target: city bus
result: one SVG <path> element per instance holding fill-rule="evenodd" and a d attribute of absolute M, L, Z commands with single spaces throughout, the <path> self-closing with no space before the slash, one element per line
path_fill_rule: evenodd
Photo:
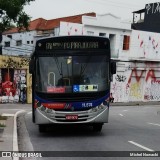
<path fill-rule="evenodd" d="M 31 59 L 29 65 L 29 71 L 32 75 L 32 121 L 39 126 L 39 132 L 42 132 L 46 131 L 47 126 L 51 124 L 86 124 L 92 126 L 93 130 L 99 132 L 102 130 L 103 124 L 108 122 L 109 111 L 109 107 L 110 85 L 112 77 L 116 72 L 116 63 L 111 60 L 110 43 L 109 38 L 94 36 L 60 36 L 58 37 L 54 37 L 37 40 L 34 53 L 31 55 Z"/>

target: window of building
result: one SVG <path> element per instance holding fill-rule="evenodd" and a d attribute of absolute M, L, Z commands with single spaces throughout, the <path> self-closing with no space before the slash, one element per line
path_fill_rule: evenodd
<path fill-rule="evenodd" d="M 12 39 L 12 35 L 7 35 L 8 38 Z"/>
<path fill-rule="evenodd" d="M 124 35 L 123 44 L 123 50 L 129 50 L 130 36 Z"/>
<path fill-rule="evenodd" d="M 92 31 L 87 31 L 87 35 L 94 35 L 94 32 Z"/>
<path fill-rule="evenodd" d="M 16 42 L 16 46 L 21 46 L 22 44 L 22 40 L 17 40 Z"/>
<path fill-rule="evenodd" d="M 99 33 L 99 36 L 103 36 L 106 37 L 106 33 Z"/>
<path fill-rule="evenodd" d="M 6 42 L 4 42 L 5 47 L 10 47 L 10 42 L 8 41 Z"/>
<path fill-rule="evenodd" d="M 33 44 L 33 41 L 31 41 L 31 44 Z"/>
<path fill-rule="evenodd" d="M 27 44 L 30 44 L 30 41 L 27 41 Z"/>

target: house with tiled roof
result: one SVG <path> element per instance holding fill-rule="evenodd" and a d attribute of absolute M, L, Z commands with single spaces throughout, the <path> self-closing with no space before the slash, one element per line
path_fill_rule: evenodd
<path fill-rule="evenodd" d="M 28 32 L 24 31 L 18 32 L 17 28 L 13 28 L 13 29 L 3 33 L 3 54 L 16 55 L 29 55 L 34 49 L 34 45 L 36 40 L 40 38 L 64 35 L 70 36 L 71 35 L 89 35 L 109 37 L 110 41 L 111 54 L 112 60 L 118 61 L 117 66 L 117 73 L 112 77 L 111 91 L 114 98 L 114 102 L 121 102 L 160 101 L 160 40 L 159 42 L 160 33 L 150 31 L 159 31 L 158 26 L 153 25 L 150 22 L 160 17 L 160 13 L 157 9 L 158 3 L 151 3 L 146 5 L 145 9 L 133 12 L 133 15 L 140 14 L 140 20 L 136 21 L 135 20 L 136 17 L 133 18 L 132 29 L 131 31 L 131 22 L 126 21 L 122 20 L 118 17 L 110 13 L 99 15 L 93 13 L 89 13 L 67 17 L 60 18 L 49 20 L 41 18 L 31 21 Z M 148 13 L 144 20 L 141 16 L 142 13 Z M 154 15 L 152 11 L 153 11 L 154 9 Z"/>
<path fill-rule="evenodd" d="M 55 19 L 47 20 L 43 18 L 39 18 L 31 21 L 27 31 L 23 30 L 19 32 L 18 28 L 13 28 L 10 30 L 3 33 L 3 40 L 2 44 L 3 48 L 3 55 L 29 56 L 34 51 L 34 47 L 37 40 L 41 38 L 57 36 L 61 36 L 68 35 L 66 36 L 75 35 L 87 35 L 102 36 L 110 38 L 111 50 L 112 57 L 118 58 L 118 56 L 122 56 L 126 55 L 126 52 L 129 52 L 129 37 L 131 33 L 131 23 L 122 20 L 118 17 L 110 13 L 99 15 L 93 12 L 87 13 L 66 17 L 59 18 Z M 123 43 L 128 44 L 123 46 Z"/>
<path fill-rule="evenodd" d="M 3 37 L 2 46 L 3 46 L 2 53 L 4 55 L 13 55 L 28 56 L 32 53 L 34 49 L 35 43 L 37 39 L 45 37 L 58 36 L 60 31 L 60 23 L 63 22 L 78 24 L 82 24 L 82 17 L 85 16 L 90 16 L 94 17 L 97 15 L 93 12 L 89 13 L 86 13 L 78 15 L 71 16 L 48 20 L 41 18 L 36 19 L 30 22 L 27 32 L 26 30 L 23 30 L 19 31 L 18 28 L 13 28 L 3 33 Z"/>

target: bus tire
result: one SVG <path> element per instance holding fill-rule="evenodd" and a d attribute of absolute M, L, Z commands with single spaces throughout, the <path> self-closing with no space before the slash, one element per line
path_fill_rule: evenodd
<path fill-rule="evenodd" d="M 42 133 L 46 132 L 46 126 L 44 125 L 39 125 L 39 132 Z"/>
<path fill-rule="evenodd" d="M 101 132 L 103 124 L 104 123 L 96 123 L 98 124 L 93 124 L 93 131 L 97 132 Z"/>

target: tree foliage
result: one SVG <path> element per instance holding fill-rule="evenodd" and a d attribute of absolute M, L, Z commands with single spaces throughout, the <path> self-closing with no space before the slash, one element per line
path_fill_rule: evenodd
<path fill-rule="evenodd" d="M 32 1 L 36 1 L 34 0 L 0 0 L 0 31 L 1 33 L 6 30 L 12 27 L 14 23 L 19 29 L 25 28 L 27 29 L 29 24 L 30 18 L 30 16 L 26 14 L 23 10 L 24 10 L 24 6 L 28 4 Z"/>

